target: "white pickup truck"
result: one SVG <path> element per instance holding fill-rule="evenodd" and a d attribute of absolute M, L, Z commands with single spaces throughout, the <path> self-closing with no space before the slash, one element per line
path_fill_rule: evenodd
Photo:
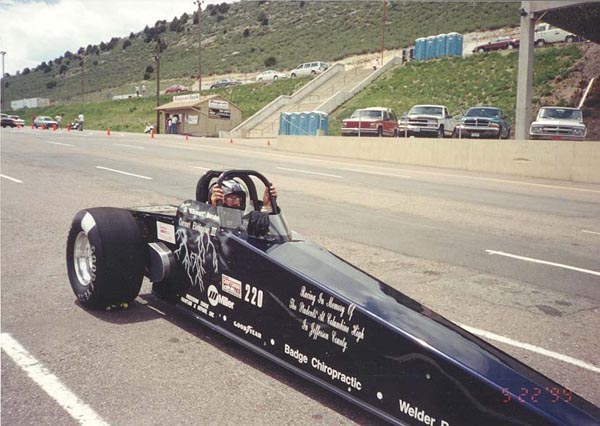
<path fill-rule="evenodd" d="M 448 111 L 447 107 L 440 105 L 414 105 L 407 114 L 403 115 L 398 122 L 398 135 L 407 137 L 412 136 L 435 136 L 442 138 L 452 135 L 456 123 Z"/>
<path fill-rule="evenodd" d="M 570 42 L 581 41 L 580 37 L 576 35 L 559 28 L 546 23 L 543 23 L 536 26 L 534 35 L 535 45 L 539 47 L 543 46 L 546 44 L 561 42 Z"/>

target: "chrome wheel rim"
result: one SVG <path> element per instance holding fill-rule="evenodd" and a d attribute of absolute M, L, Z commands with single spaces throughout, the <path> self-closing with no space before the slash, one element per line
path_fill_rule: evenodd
<path fill-rule="evenodd" d="M 79 232 L 76 238 L 73 251 L 74 267 L 76 275 L 80 284 L 87 287 L 92 281 L 95 276 L 95 256 L 91 245 L 87 236 L 84 232 Z"/>

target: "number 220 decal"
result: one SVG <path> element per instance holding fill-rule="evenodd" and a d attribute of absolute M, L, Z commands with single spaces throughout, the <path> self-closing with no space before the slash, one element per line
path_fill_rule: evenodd
<path fill-rule="evenodd" d="M 263 303 L 263 291 L 249 284 L 245 284 L 244 300 L 249 303 L 262 309 Z"/>

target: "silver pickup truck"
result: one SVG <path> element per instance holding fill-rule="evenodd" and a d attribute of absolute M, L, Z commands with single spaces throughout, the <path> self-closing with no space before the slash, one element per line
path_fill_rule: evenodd
<path fill-rule="evenodd" d="M 398 135 L 407 137 L 412 136 L 436 136 L 439 138 L 450 137 L 453 133 L 456 122 L 448 112 L 447 107 L 439 105 L 414 105 L 407 114 L 402 116 L 399 120 Z"/>

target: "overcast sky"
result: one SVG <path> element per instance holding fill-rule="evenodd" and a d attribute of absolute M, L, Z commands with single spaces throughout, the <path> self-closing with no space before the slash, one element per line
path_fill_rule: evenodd
<path fill-rule="evenodd" d="M 22 71 L 25 67 L 34 68 L 42 62 L 62 56 L 67 50 L 74 53 L 81 47 L 87 47 L 88 44 L 99 45 L 101 41 L 108 42 L 113 37 L 121 37 L 143 30 L 146 25 L 153 26 L 156 21 L 164 19 L 170 22 L 175 16 L 179 17 L 185 12 L 191 14 L 197 7 L 192 0 L 11 0 L 0 0 L 0 50 L 6 52 L 4 62 L 5 72 L 15 75 L 17 70 Z M 210 3 L 232 2 L 230 0 L 204 0 L 203 9 Z"/>

